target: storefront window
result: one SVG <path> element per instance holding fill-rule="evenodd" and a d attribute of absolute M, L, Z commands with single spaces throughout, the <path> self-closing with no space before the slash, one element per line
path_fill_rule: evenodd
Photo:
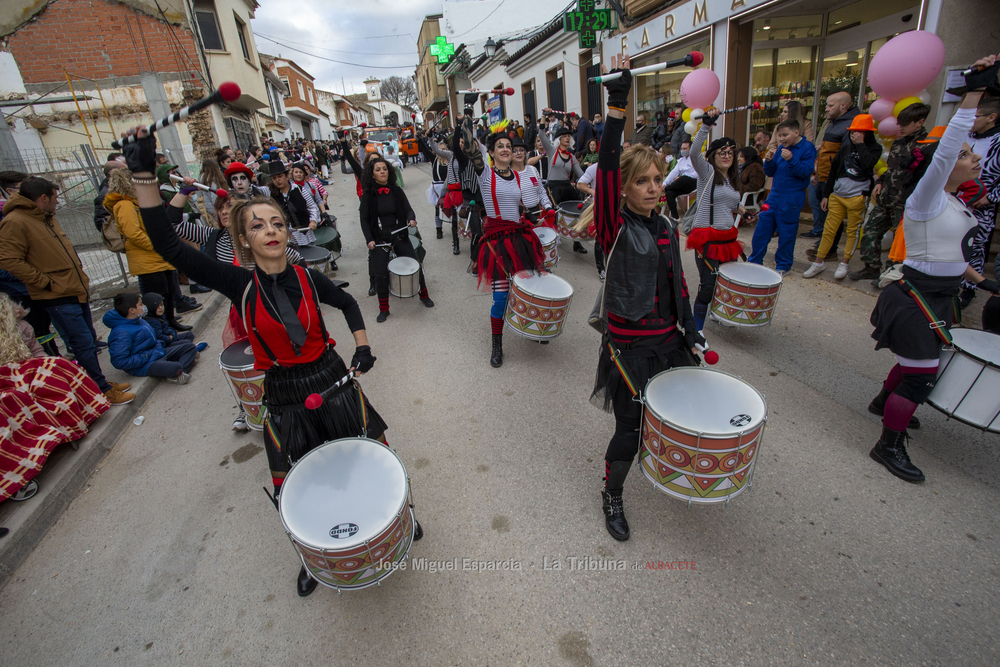
<path fill-rule="evenodd" d="M 797 101 L 803 105 L 806 118 L 814 119 L 815 82 L 817 73 L 818 46 L 803 46 L 774 49 L 757 49 L 754 54 L 751 102 L 761 102 L 762 109 L 751 112 L 750 136 L 761 130 L 772 130 L 778 120 L 782 107 L 789 101 Z"/>
<path fill-rule="evenodd" d="M 850 93 L 853 99 L 857 102 L 861 88 L 862 66 L 865 54 L 864 46 L 858 50 L 854 50 L 825 58 L 823 62 L 823 75 L 821 85 L 821 93 L 819 102 L 817 127 L 821 126 L 825 119 L 825 100 L 827 96 L 835 92 L 844 91 Z"/>
<path fill-rule="evenodd" d="M 681 105 L 680 85 L 690 68 L 682 67 L 635 76 L 636 104 L 636 112 L 644 111 L 652 114 L 658 111 L 668 111 Z M 655 64 L 670 60 L 682 58 L 691 51 L 701 51 L 706 57 L 700 68 L 709 68 L 710 40 L 706 39 L 668 52 L 660 51 L 647 55 L 633 61 L 633 68 Z"/>
<path fill-rule="evenodd" d="M 822 33 L 822 14 L 815 15 L 774 17 L 754 20 L 754 42 L 777 40 L 802 39 L 820 37 Z"/>
<path fill-rule="evenodd" d="M 833 11 L 829 14 L 828 35 L 832 35 L 858 26 L 867 23 L 907 10 L 912 10 L 915 14 L 919 12 L 920 2 L 913 0 L 879 0 L 875 3 L 871 0 L 859 0 L 859 1 Z"/>

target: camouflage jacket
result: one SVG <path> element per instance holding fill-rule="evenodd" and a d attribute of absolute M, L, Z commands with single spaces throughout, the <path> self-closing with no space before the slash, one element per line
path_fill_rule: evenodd
<path fill-rule="evenodd" d="M 928 136 L 928 130 L 922 127 L 917 133 L 897 139 L 892 143 L 887 160 L 887 168 L 878 181 L 881 186 L 881 190 L 877 203 L 884 208 L 903 208 L 907 195 L 912 192 L 913 182 L 913 150 L 919 146 L 918 141 L 924 139 Z"/>

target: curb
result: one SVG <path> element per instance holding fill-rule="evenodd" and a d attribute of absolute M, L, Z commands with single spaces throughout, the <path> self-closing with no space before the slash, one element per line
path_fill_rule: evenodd
<path fill-rule="evenodd" d="M 0 524 L 10 529 L 10 533 L 0 540 L 0 588 L 59 519 L 64 511 L 86 484 L 90 477 L 126 430 L 132 420 L 141 413 L 144 406 L 160 384 L 159 379 L 144 377 L 134 379 L 132 391 L 137 395 L 131 403 L 121 407 L 113 407 L 93 424 L 87 436 L 78 441 L 80 448 L 75 452 L 67 444 L 56 448 L 37 477 L 40 489 L 36 496 L 21 503 L 7 501 L 0 504 Z M 216 291 L 203 300 L 203 308 L 188 322 L 196 336 L 206 328 L 214 316 L 228 301 Z"/>

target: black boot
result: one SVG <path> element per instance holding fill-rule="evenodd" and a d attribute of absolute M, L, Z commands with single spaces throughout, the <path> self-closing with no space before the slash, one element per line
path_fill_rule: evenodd
<path fill-rule="evenodd" d="M 627 541 L 630 536 L 630 530 L 624 513 L 622 496 L 624 483 L 632 464 L 632 461 L 617 461 L 611 463 L 607 479 L 605 481 L 605 488 L 602 492 L 603 510 L 605 515 L 606 527 L 610 535 L 618 541 Z"/>
<path fill-rule="evenodd" d="M 886 403 L 890 394 L 883 385 L 882 391 L 872 400 L 868 407 L 869 412 L 880 417 L 884 417 L 884 411 Z M 908 424 L 908 428 L 919 429 L 921 424 L 914 414 L 910 419 Z"/>
<path fill-rule="evenodd" d="M 370 283 L 370 287 L 368 293 L 369 296 L 375 296 L 377 292 L 375 282 L 373 278 Z"/>
<path fill-rule="evenodd" d="M 583 246 L 581 242 L 575 241 L 572 248 L 574 252 L 581 254 L 588 254 L 587 249 Z"/>
<path fill-rule="evenodd" d="M 461 254 L 461 252 L 458 240 L 453 240 L 453 255 L 457 255 Z"/>
<path fill-rule="evenodd" d="M 424 534 L 421 526 L 419 521 L 415 521 L 415 527 L 414 534 L 412 540 L 414 541 L 418 541 L 422 538 Z"/>
<path fill-rule="evenodd" d="M 492 349 L 490 361 L 491 365 L 495 368 L 502 366 L 503 360 L 502 338 L 502 334 L 492 334 Z"/>
<path fill-rule="evenodd" d="M 318 582 L 309 575 L 304 566 L 300 570 L 297 580 L 297 592 L 300 597 L 304 597 L 308 596 L 316 589 Z"/>
<path fill-rule="evenodd" d="M 439 227 L 436 227 L 436 238 L 438 239 L 442 239 L 443 237 L 443 230 L 441 226 L 437 226 Z"/>
<path fill-rule="evenodd" d="M 194 328 L 191 326 L 182 324 L 175 319 L 168 321 L 168 325 L 173 328 L 177 331 L 182 332 L 190 331 Z"/>
<path fill-rule="evenodd" d="M 921 482 L 925 480 L 924 473 L 911 463 L 905 445 L 905 440 L 908 435 L 904 432 L 899 432 L 883 427 L 882 436 L 870 453 L 870 457 L 884 466 L 892 475 L 909 482 Z"/>

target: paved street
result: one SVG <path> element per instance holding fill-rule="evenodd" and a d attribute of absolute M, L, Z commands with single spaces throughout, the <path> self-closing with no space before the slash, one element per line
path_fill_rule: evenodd
<path fill-rule="evenodd" d="M 457 562 L 456 570 L 396 572 L 379 587 L 340 595 L 322 587 L 305 600 L 294 592 L 299 563 L 261 486 L 271 487 L 260 434 L 233 434 L 234 398 L 216 362 L 226 310 L 221 310 L 203 338 L 211 343 L 188 386 L 160 386 L 143 409 L 145 423 L 129 427 L 79 496 L 0 592 L 4 665 L 575 665 L 732 664 L 765 665 L 987 665 L 1000 663 L 996 632 L 1000 617 L 1000 458 L 997 439 L 922 406 L 909 451 L 929 480 L 916 486 L 895 479 L 868 457 L 881 425 L 865 408 L 894 361 L 888 352 L 874 352 L 868 321 L 875 297 L 846 285 L 800 278 L 801 268 L 786 279 L 772 327 L 747 332 L 707 325 L 706 336 L 721 358 L 718 368 L 741 376 L 766 395 L 769 422 L 750 491 L 724 506 L 686 506 L 656 490 L 637 468 L 629 475 L 624 498 L 633 539 L 618 544 L 605 531 L 600 504 L 603 455 L 615 422 L 588 402 L 600 340 L 586 322 L 599 286 L 592 255 L 577 256 L 564 244 L 557 272 L 576 288 L 564 335 L 547 347 L 506 333 L 504 367 L 489 367 L 489 295 L 475 291 L 464 240 L 462 257 L 452 256 L 450 236 L 436 241 L 427 199 L 428 169 L 410 166 L 404 176 L 428 252 L 424 270 L 435 309 L 392 298 L 389 321 L 376 325 L 377 300 L 367 296 L 367 271 L 353 178 L 335 174 L 329 189 L 346 247 L 338 275 L 362 304 L 377 365 L 362 384 L 390 427 L 387 436 L 407 467 L 425 537 L 409 554 L 428 563 Z M 353 342 L 342 316 L 333 311 L 326 320 L 343 356 L 351 358 Z M 692 253 L 684 253 L 691 290 L 698 279 Z M 500 562 L 500 569 L 484 571 L 479 562 Z M 673 569 L 648 569 L 661 561 Z"/>

